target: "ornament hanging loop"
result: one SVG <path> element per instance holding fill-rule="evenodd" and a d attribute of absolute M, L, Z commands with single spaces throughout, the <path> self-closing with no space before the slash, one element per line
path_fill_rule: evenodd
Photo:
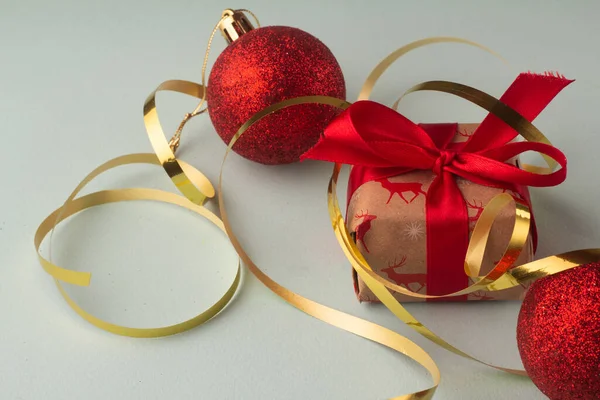
<path fill-rule="evenodd" d="M 209 55 L 213 39 L 219 29 L 229 44 L 238 38 L 243 34 L 255 29 L 244 13 L 250 14 L 255 20 L 257 27 L 261 27 L 259 21 L 255 14 L 249 10 L 243 9 L 234 10 L 225 8 L 219 21 L 213 29 L 208 41 L 202 67 L 201 78 L 201 82 L 202 86 L 206 87 L 206 72 Z M 206 100 L 206 91 L 204 91 L 199 103 L 193 112 L 186 114 L 180 124 L 175 133 L 168 142 L 169 146 L 174 154 L 180 146 L 181 136 L 183 129 L 188 121 L 192 118 L 205 112 L 208 108 L 200 109 Z"/>
<path fill-rule="evenodd" d="M 184 117 L 172 138 L 170 139 L 168 144 L 171 149 L 173 153 L 175 153 L 179 147 L 181 134 L 185 125 L 192 115 L 191 113 L 187 113 Z"/>
<path fill-rule="evenodd" d="M 168 143 L 173 153 L 175 153 L 179 147 L 181 135 L 184 128 L 187 122 L 194 117 L 205 112 L 208 108 L 204 108 L 204 109 L 190 113 L 186 113 L 175 133 Z"/>

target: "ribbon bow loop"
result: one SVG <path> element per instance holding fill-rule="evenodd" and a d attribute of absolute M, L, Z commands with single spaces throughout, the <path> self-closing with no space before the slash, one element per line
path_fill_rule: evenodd
<path fill-rule="evenodd" d="M 303 155 L 302 159 L 317 159 L 353 165 L 370 169 L 362 182 L 387 178 L 414 170 L 430 170 L 439 177 L 446 171 L 479 184 L 487 186 L 509 188 L 516 184 L 520 185 L 544 187 L 558 185 L 566 178 L 566 158 L 562 152 L 554 147 L 545 143 L 523 142 L 501 144 L 491 135 L 478 128 L 477 135 L 479 142 L 477 152 L 470 152 L 470 141 L 458 146 L 449 143 L 456 132 L 456 124 L 424 125 L 427 131 L 391 108 L 372 101 L 364 100 L 353 104 L 328 126 L 317 144 Z M 536 151 L 553 159 L 563 168 L 550 174 L 541 174 L 524 171 L 506 161 L 528 151 Z M 498 126 L 487 123 L 490 131 L 498 130 Z M 488 137 L 488 142 L 481 142 L 482 137 Z"/>
<path fill-rule="evenodd" d="M 381 104 L 371 101 L 358 101 L 352 105 L 333 121 L 325 130 L 324 134 L 315 146 L 302 155 L 302 159 L 319 159 L 353 165 L 359 165 L 378 168 L 398 167 L 415 169 L 430 169 L 441 153 L 425 130 L 397 112 Z"/>

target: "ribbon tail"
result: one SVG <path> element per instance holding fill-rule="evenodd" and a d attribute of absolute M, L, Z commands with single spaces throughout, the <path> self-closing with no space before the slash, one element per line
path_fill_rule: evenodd
<path fill-rule="evenodd" d="M 521 73 L 502 96 L 500 101 L 512 108 L 529 121 L 533 121 L 555 97 L 559 93 L 573 81 L 559 75 L 549 74 Z M 517 132 L 495 115 L 491 113 L 480 124 L 465 147 L 463 151 L 476 152 L 488 148 L 500 146 L 512 140 L 517 136 Z"/>
<path fill-rule="evenodd" d="M 426 200 L 427 259 L 427 295 L 442 295 L 458 291 L 465 288 L 469 285 L 469 278 L 464 272 L 464 263 L 469 241 L 469 225 L 467 209 L 461 193 L 451 173 L 443 171 L 432 183 L 427 193 Z M 451 298 L 455 301 L 464 301 L 468 299 L 466 295 Z M 428 299 L 428 301 L 448 301 L 448 299 Z"/>

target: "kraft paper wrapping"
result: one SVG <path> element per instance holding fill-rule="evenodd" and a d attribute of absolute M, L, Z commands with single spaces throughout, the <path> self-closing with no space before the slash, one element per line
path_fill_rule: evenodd
<path fill-rule="evenodd" d="M 432 171 L 414 171 L 378 182 L 372 181 L 361 185 L 352 196 L 348 207 L 347 222 L 350 231 L 356 233 L 356 244 L 375 272 L 387 279 L 405 287 L 414 292 L 427 294 L 426 280 L 427 268 L 425 210 L 425 195 L 435 176 Z M 488 248 L 481 271 L 482 276 L 487 274 L 501 257 L 510 238 L 515 217 L 514 211 L 507 207 L 501 214 L 493 227 Z M 457 177 L 457 183 L 467 203 L 469 218 L 469 226 L 471 231 L 484 208 L 493 197 L 503 192 L 518 196 L 512 191 L 478 185 L 467 180 Z M 522 298 L 527 288 L 523 285 L 506 290 L 493 292 L 476 292 L 468 295 L 468 300 L 516 300 Z M 354 272 L 353 277 L 357 296 L 360 301 L 376 302 L 377 298 Z M 465 142 L 474 131 L 478 124 L 459 124 L 454 142 Z M 533 260 L 533 247 L 531 236 L 526 246 L 514 266 L 521 265 Z M 423 300 L 393 293 L 400 302 L 414 302 Z M 510 160 L 506 162 L 516 164 L 518 160 Z"/>

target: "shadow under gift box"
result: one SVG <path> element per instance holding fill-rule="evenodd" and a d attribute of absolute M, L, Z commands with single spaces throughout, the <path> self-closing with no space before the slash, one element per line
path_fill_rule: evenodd
<path fill-rule="evenodd" d="M 431 171 L 418 170 L 396 176 L 363 183 L 350 197 L 346 219 L 348 227 L 360 251 L 374 271 L 381 276 L 416 293 L 427 294 L 427 251 L 425 198 L 429 187 L 436 175 Z M 482 276 L 490 272 L 502 256 L 510 239 L 515 220 L 514 208 L 506 207 L 501 213 L 493 226 L 481 271 Z M 520 199 L 521 195 L 513 191 L 479 185 L 459 177 L 454 177 L 466 203 L 469 217 L 469 228 L 470 234 L 484 208 L 492 198 L 501 193 L 506 192 Z M 468 295 L 466 300 L 513 300 L 522 299 L 527 288 L 519 286 L 507 290 L 492 292 L 475 292 Z M 353 270 L 354 285 L 359 301 L 378 302 L 377 298 Z M 458 143 L 467 141 L 479 124 L 458 124 L 453 142 Z M 533 244 L 530 236 L 525 247 L 513 266 L 518 266 L 533 260 Z M 393 293 L 400 302 L 419 302 L 427 300 Z M 429 132 L 444 124 L 421 124 L 423 128 Z M 456 298 L 447 297 L 444 301 L 464 300 L 464 297 Z M 518 159 L 514 158 L 506 162 L 518 166 Z M 520 187 L 521 193 L 527 192 L 527 187 Z"/>

